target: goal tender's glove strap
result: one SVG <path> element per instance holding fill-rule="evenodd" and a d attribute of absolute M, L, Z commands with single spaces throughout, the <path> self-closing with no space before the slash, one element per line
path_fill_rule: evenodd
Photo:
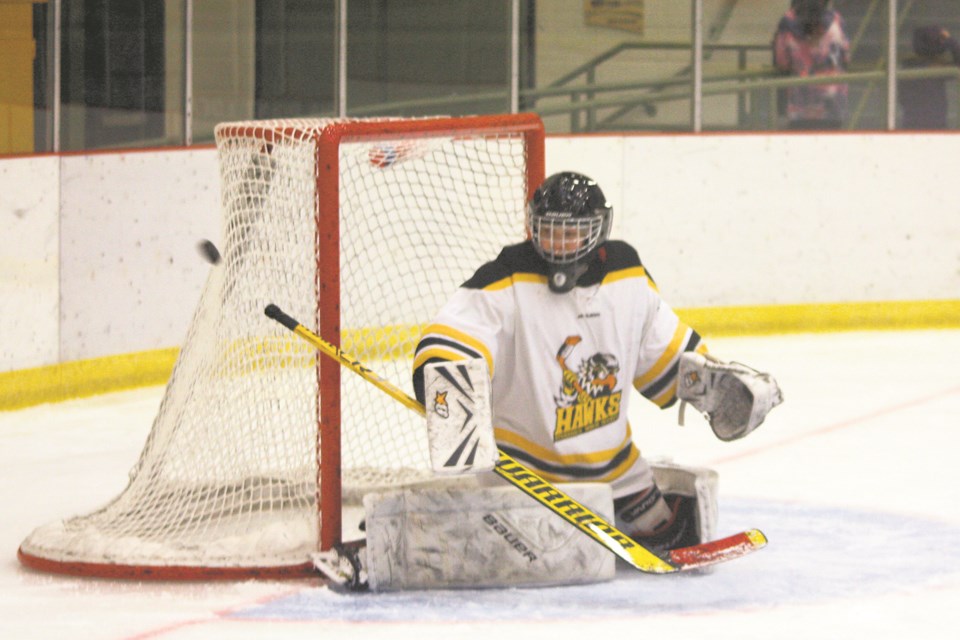
<path fill-rule="evenodd" d="M 679 421 L 682 426 L 685 404 L 689 403 L 706 417 L 717 438 L 724 441 L 736 440 L 748 434 L 760 425 L 769 411 L 783 401 L 782 393 L 776 381 L 771 375 L 759 372 L 740 363 L 726 363 L 707 355 L 691 352 L 681 354 L 679 365 L 679 378 L 677 394 L 681 401 Z"/>

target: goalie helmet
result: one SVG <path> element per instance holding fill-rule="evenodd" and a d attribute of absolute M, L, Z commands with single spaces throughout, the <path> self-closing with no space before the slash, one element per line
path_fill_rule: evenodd
<path fill-rule="evenodd" d="M 538 188 L 527 206 L 527 228 L 535 250 L 548 263 L 548 282 L 552 292 L 563 293 L 571 290 L 586 271 L 590 260 L 609 235 L 612 218 L 612 210 L 599 186 L 587 176 L 572 172 L 562 172 L 550 176 Z"/>

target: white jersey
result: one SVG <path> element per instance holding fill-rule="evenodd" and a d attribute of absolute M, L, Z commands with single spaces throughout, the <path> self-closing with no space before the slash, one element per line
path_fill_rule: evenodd
<path fill-rule="evenodd" d="M 431 361 L 485 358 L 492 376 L 492 416 L 499 447 L 552 482 L 587 481 L 611 483 L 615 498 L 647 488 L 653 483 L 652 474 L 633 443 L 628 418 L 631 385 L 661 408 L 675 403 L 679 354 L 688 350 L 706 351 L 697 333 L 680 321 L 671 308 L 662 300 L 633 248 L 620 241 L 607 241 L 574 290 L 560 295 L 549 290 L 545 265 L 528 242 L 506 247 L 494 261 L 483 266 L 456 292 L 424 332 L 415 355 L 414 387 L 423 396 L 422 367 Z"/>

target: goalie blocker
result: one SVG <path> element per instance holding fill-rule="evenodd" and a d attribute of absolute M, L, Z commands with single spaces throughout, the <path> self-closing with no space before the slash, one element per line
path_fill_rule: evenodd
<path fill-rule="evenodd" d="M 426 366 L 424 372 L 425 401 L 424 408 L 426 417 L 431 464 L 434 473 L 438 475 L 459 475 L 492 470 L 499 458 L 491 419 L 490 378 L 486 362 L 483 358 L 460 361 L 431 363 Z"/>
<path fill-rule="evenodd" d="M 615 577 L 616 557 L 555 514 L 533 502 L 492 474 L 481 474 L 469 487 L 461 480 L 444 480 L 426 487 L 367 494 L 363 499 L 366 540 L 353 542 L 313 556 L 315 566 L 332 581 L 350 590 L 388 591 L 426 589 L 551 586 L 603 582 Z M 717 475 L 713 470 L 662 463 L 652 465 L 655 480 L 665 495 L 680 495 L 694 502 L 693 514 L 701 541 L 713 540 L 717 521 Z M 561 489 L 610 521 L 614 516 L 610 485 L 597 483 L 558 484 Z"/>

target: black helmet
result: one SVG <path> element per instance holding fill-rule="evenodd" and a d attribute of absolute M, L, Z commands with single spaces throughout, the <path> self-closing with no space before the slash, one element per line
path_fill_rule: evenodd
<path fill-rule="evenodd" d="M 612 218 L 612 210 L 599 186 L 587 176 L 572 172 L 562 172 L 551 175 L 538 188 L 527 206 L 527 225 L 534 248 L 549 265 L 549 283 L 552 291 L 562 293 L 572 289 L 581 275 L 586 272 L 588 263 L 598 248 L 609 236 Z"/>

